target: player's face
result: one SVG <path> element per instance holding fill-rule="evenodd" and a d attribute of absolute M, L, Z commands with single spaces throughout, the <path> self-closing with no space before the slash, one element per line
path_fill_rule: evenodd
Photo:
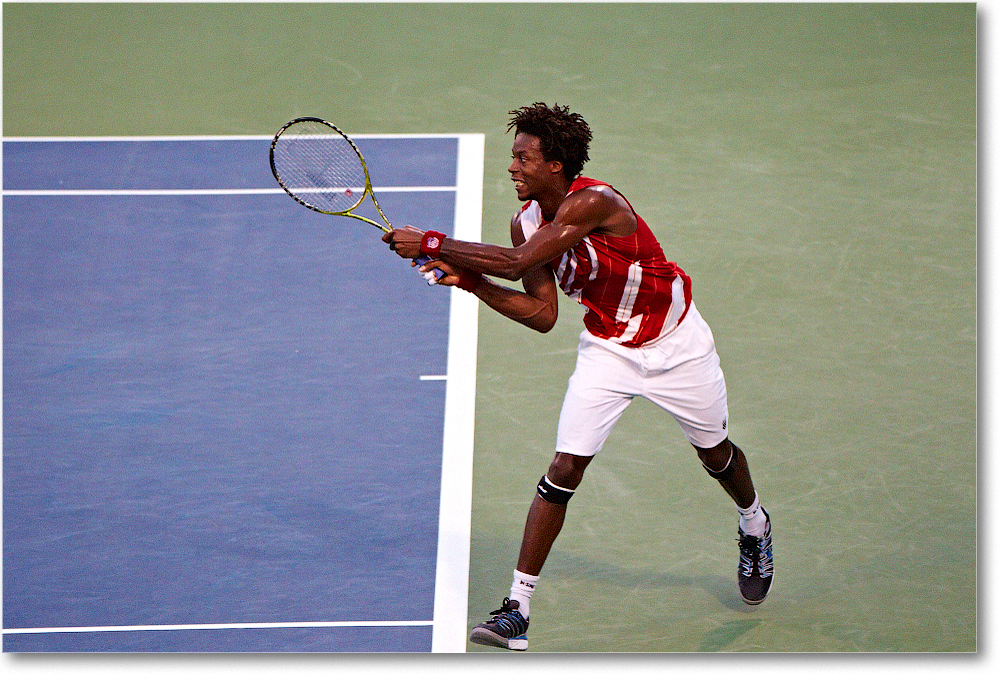
<path fill-rule="evenodd" d="M 508 169 L 519 200 L 526 201 L 533 199 L 542 191 L 551 186 L 553 181 L 561 171 L 561 162 L 546 161 L 541 150 L 541 142 L 536 136 L 520 132 L 515 138 L 512 149 L 512 162 Z"/>

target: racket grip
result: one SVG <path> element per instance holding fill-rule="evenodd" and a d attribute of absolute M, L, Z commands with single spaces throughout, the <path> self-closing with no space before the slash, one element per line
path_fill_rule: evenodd
<path fill-rule="evenodd" d="M 422 266 L 423 265 L 431 260 L 431 258 L 427 256 L 422 256 L 414 259 L 418 266 Z M 432 270 L 432 271 L 436 280 L 441 279 L 445 274 L 443 270 L 437 269 Z M 428 277 L 428 285 L 432 284 L 432 282 Z"/>

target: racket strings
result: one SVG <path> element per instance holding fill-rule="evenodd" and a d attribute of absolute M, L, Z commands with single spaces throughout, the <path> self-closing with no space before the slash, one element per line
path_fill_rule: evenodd
<path fill-rule="evenodd" d="M 273 158 L 276 174 L 283 187 L 297 199 L 322 211 L 334 213 L 347 211 L 357 206 L 364 197 L 367 180 L 362 162 L 352 144 L 334 129 L 320 122 L 302 121 L 289 126 L 278 138 L 273 148 Z"/>

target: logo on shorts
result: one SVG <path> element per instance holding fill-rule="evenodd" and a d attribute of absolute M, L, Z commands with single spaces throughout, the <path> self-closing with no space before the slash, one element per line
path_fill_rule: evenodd
<path fill-rule="evenodd" d="M 727 429 L 727 419 L 724 419 L 722 423 L 722 429 L 725 430 Z"/>

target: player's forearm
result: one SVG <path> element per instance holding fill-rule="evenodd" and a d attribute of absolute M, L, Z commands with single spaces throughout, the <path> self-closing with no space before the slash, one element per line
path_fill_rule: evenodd
<path fill-rule="evenodd" d="M 478 284 L 474 292 L 477 297 L 488 306 L 499 313 L 532 329 L 544 333 L 548 332 L 555 324 L 558 310 L 557 305 L 548 303 L 524 293 L 499 285 L 484 277 Z"/>
<path fill-rule="evenodd" d="M 510 248 L 487 244 L 475 243 L 447 238 L 443 241 L 437 257 L 449 264 L 471 271 L 489 275 L 512 281 L 518 281 L 530 268 L 518 248 Z"/>

